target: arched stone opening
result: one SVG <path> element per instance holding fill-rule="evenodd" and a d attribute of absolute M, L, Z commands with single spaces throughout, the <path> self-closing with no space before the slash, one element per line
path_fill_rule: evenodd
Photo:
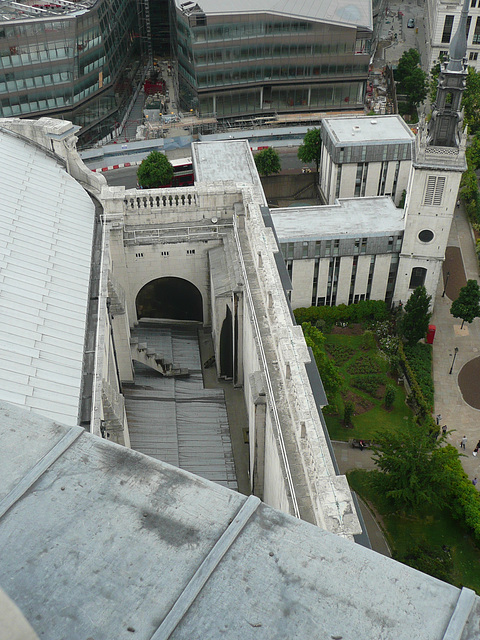
<path fill-rule="evenodd" d="M 203 322 L 203 305 L 202 296 L 197 287 L 187 280 L 176 277 L 163 277 L 152 281 L 145 285 L 139 292 L 136 299 L 137 318 L 157 318 L 175 320 L 187 320 Z"/>

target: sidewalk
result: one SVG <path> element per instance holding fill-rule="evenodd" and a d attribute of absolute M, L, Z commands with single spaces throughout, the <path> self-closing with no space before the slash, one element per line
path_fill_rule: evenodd
<path fill-rule="evenodd" d="M 471 324 L 466 323 L 461 331 L 461 321 L 450 314 L 451 301 L 458 296 L 458 290 L 464 278 L 478 280 L 478 269 L 472 233 L 462 204 L 456 209 L 451 229 L 447 251 L 447 260 L 443 268 L 443 279 L 439 283 L 435 301 L 435 307 L 431 322 L 436 326 L 436 332 L 433 351 L 433 367 L 435 390 L 435 415 L 441 414 L 440 425 L 446 424 L 452 432 L 448 437 L 448 442 L 460 450 L 460 440 L 464 434 L 467 438 L 466 456 L 461 458 L 464 469 L 471 479 L 475 476 L 480 477 L 480 457 L 473 457 L 472 451 L 480 437 L 480 411 L 472 407 L 465 402 L 458 384 L 458 375 L 464 365 L 471 360 L 480 356 L 480 318 L 475 319 Z M 447 270 L 451 272 L 446 289 L 446 295 L 442 297 Z M 458 350 L 451 375 L 449 373 L 453 360 L 455 346 Z M 480 395 L 480 377 L 476 382 Z"/>

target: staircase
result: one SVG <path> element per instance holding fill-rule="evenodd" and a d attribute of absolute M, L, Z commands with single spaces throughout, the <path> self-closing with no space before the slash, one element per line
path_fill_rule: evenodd
<path fill-rule="evenodd" d="M 102 387 L 102 400 L 104 420 L 104 424 L 106 431 L 119 433 L 123 433 L 124 427 L 125 403 L 123 395 L 115 391 L 111 385 L 104 380 Z"/>
<path fill-rule="evenodd" d="M 139 342 L 138 338 L 132 336 L 130 343 L 131 355 L 132 359 L 153 369 L 165 377 L 188 377 L 190 373 L 188 368 L 182 368 L 170 362 L 166 361 L 163 357 L 156 354 L 153 350 L 149 349 L 146 342 Z"/>

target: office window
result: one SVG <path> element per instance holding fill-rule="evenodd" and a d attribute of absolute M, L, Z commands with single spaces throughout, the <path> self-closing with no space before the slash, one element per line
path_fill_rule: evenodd
<path fill-rule="evenodd" d="M 366 253 L 367 245 L 367 238 L 362 238 L 361 245 L 361 254 L 365 254 Z"/>
<path fill-rule="evenodd" d="M 338 165 L 337 169 L 336 186 L 335 194 L 335 198 L 338 198 L 340 193 L 341 180 L 342 170 L 342 165 Z"/>
<path fill-rule="evenodd" d="M 423 286 L 426 278 L 427 269 L 419 267 L 412 268 L 412 270 L 410 282 L 409 287 L 410 289 L 414 289 L 420 286 Z"/>
<path fill-rule="evenodd" d="M 337 240 L 334 240 L 333 253 L 334 256 L 338 256 L 339 252 L 339 239 L 335 239 Z"/>
<path fill-rule="evenodd" d="M 354 242 L 354 255 L 359 253 L 360 247 L 360 238 L 356 238 Z"/>
<path fill-rule="evenodd" d="M 469 5 L 473 8 L 475 8 L 477 5 L 477 0 L 471 0 L 471 5 Z"/>
<path fill-rule="evenodd" d="M 304 258 L 308 257 L 308 253 L 309 243 L 307 242 L 303 242 L 302 245 L 302 258 Z"/>
<path fill-rule="evenodd" d="M 476 61 L 478 58 L 478 52 L 470 52 L 469 55 L 469 60 L 472 61 Z"/>
<path fill-rule="evenodd" d="M 480 16 L 476 19 L 475 29 L 472 40 L 472 44 L 480 44 Z"/>
<path fill-rule="evenodd" d="M 331 255 L 331 248 L 332 242 L 331 240 L 327 240 L 326 242 L 325 251 L 325 256 L 327 257 Z"/>
<path fill-rule="evenodd" d="M 471 24 L 472 16 L 468 16 L 467 18 L 466 31 L 466 37 L 468 41 L 469 32 Z"/>
<path fill-rule="evenodd" d="M 454 15 L 446 15 L 445 18 L 443 33 L 441 42 L 444 43 L 449 43 L 451 37 L 454 19 Z"/>

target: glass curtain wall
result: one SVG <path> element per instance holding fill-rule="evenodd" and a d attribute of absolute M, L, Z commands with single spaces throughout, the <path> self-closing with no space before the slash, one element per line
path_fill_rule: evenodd
<path fill-rule="evenodd" d="M 238 17 L 239 22 L 234 22 L 232 16 L 208 16 L 196 13 L 188 15 L 176 9 L 175 51 L 179 62 L 180 97 L 183 108 L 199 108 L 202 114 L 214 112 L 219 117 L 237 114 L 260 113 L 270 110 L 283 111 L 322 108 L 350 108 L 362 105 L 370 51 L 370 34 L 356 29 L 292 19 L 287 20 L 264 14 Z"/>
<path fill-rule="evenodd" d="M 42 115 L 50 113 L 63 116 L 84 127 L 120 109 L 126 104 L 133 88 L 128 72 L 138 48 L 138 26 L 136 18 L 135 3 L 131 0 L 100 0 L 93 8 L 81 15 L 63 15 L 25 20 L 17 20 L 0 23 L 0 112 L 2 117 Z"/>

